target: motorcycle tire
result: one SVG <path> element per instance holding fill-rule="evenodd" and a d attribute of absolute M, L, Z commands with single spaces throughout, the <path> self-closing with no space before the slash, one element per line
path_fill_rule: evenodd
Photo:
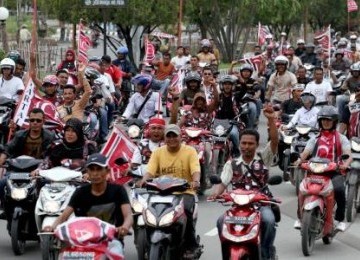
<path fill-rule="evenodd" d="M 346 206 L 346 218 L 347 222 L 352 222 L 355 218 L 359 205 L 358 205 L 360 201 L 360 193 L 358 187 L 358 185 L 348 185 L 348 190 Z"/>
<path fill-rule="evenodd" d="M 41 246 L 42 260 L 54 260 L 58 259 L 58 256 L 56 248 L 54 248 L 55 243 L 54 238 L 55 240 L 54 236 L 50 235 L 43 235 L 41 239 Z"/>
<path fill-rule="evenodd" d="M 21 255 L 24 253 L 25 249 L 25 240 L 22 240 L 21 237 L 21 231 L 20 218 L 16 218 L 15 220 L 13 217 L 11 224 L 10 232 L 11 238 L 11 242 L 13 251 L 15 255 Z"/>
<path fill-rule="evenodd" d="M 213 157 L 211 161 L 212 164 L 213 174 L 220 175 L 225 162 L 225 151 L 217 149 L 215 150 L 213 150 Z"/>
<path fill-rule="evenodd" d="M 143 260 L 148 259 L 147 254 L 148 256 L 148 246 L 146 233 L 146 229 L 144 228 L 138 228 L 136 232 L 137 232 L 136 239 L 136 249 L 137 247 L 138 260 Z"/>
<path fill-rule="evenodd" d="M 286 156 L 284 156 L 282 161 L 281 163 L 279 160 L 279 166 L 282 163 L 283 167 L 283 177 L 284 181 L 288 181 L 289 179 L 289 171 L 288 173 L 290 164 L 290 158 Z"/>
<path fill-rule="evenodd" d="M 295 186 L 296 194 L 298 197 L 300 186 L 300 185 L 304 177 L 304 172 L 303 170 L 299 168 L 295 168 L 294 171 L 294 182 Z"/>
<path fill-rule="evenodd" d="M 156 244 L 151 244 L 149 252 L 149 260 L 166 260 L 166 254 L 167 254 L 165 246 L 161 243 L 154 243 Z"/>
<path fill-rule="evenodd" d="M 317 224 L 316 222 L 319 217 L 320 219 L 320 209 L 317 207 L 309 211 L 305 211 L 303 212 L 302 223 L 301 234 L 302 232 L 302 251 L 305 257 L 306 256 L 310 256 L 313 250 L 316 238 L 316 233 L 314 231 Z"/>
<path fill-rule="evenodd" d="M 327 235 L 322 238 L 324 244 L 327 245 L 331 244 L 333 239 L 334 238 L 330 235 Z"/>

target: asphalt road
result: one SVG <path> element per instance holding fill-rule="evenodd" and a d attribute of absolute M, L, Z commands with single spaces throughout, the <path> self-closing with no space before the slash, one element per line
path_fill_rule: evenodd
<path fill-rule="evenodd" d="M 279 259 L 307 259 L 302 255 L 301 246 L 301 236 L 298 230 L 293 229 L 293 225 L 296 215 L 296 210 L 297 200 L 294 187 L 288 183 L 283 183 L 276 186 L 272 186 L 272 190 L 275 196 L 282 200 L 281 208 L 282 214 L 282 219 L 278 226 L 275 244 L 278 252 Z M 348 229 L 343 233 L 338 233 L 331 245 L 324 245 L 321 240 L 317 241 L 311 259 L 328 259 L 358 259 L 360 252 L 360 217 L 358 217 L 353 224 L 349 225 Z M 197 225 L 197 231 L 201 238 L 201 243 L 204 244 L 204 253 L 200 259 L 221 259 L 220 246 L 215 227 L 216 220 L 227 208 L 218 203 L 206 202 L 203 197 L 199 206 L 199 213 Z M 6 221 L 0 220 L 0 259 L 41 259 L 39 244 L 35 242 L 28 242 L 24 255 L 15 257 L 12 252 L 11 247 L 10 238 L 6 230 Z M 125 244 L 126 259 L 133 260 L 137 259 L 136 251 L 133 242 L 133 237 L 126 237 Z M 267 137 L 264 120 L 262 120 L 259 129 L 261 136 L 261 146 L 263 147 Z M 271 174 L 281 174 L 280 170 L 276 167 L 271 168 Z"/>

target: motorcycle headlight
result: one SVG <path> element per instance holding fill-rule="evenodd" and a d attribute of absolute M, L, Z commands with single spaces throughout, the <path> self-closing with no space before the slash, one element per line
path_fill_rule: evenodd
<path fill-rule="evenodd" d="M 132 205 L 131 205 L 135 213 L 142 213 L 143 209 L 143 205 L 138 201 L 137 200 L 133 200 L 132 203 Z"/>
<path fill-rule="evenodd" d="M 26 198 L 27 196 L 28 190 L 25 188 L 12 188 L 11 191 L 11 198 L 15 200 L 22 200 Z"/>
<path fill-rule="evenodd" d="M 360 152 L 360 144 L 356 142 L 353 140 L 351 140 L 351 147 L 354 151 L 359 152 Z"/>
<path fill-rule="evenodd" d="M 224 135 L 226 131 L 225 132 L 225 128 L 221 125 L 217 125 L 219 126 L 216 126 L 215 131 L 214 130 L 215 135 L 220 136 Z"/>
<path fill-rule="evenodd" d="M 175 211 L 172 211 L 166 214 L 160 219 L 159 226 L 165 226 L 171 224 L 173 221 L 175 213 Z"/>
<path fill-rule="evenodd" d="M 299 134 L 303 135 L 308 133 L 309 131 L 310 133 L 311 127 L 305 126 L 296 126 L 296 129 Z"/>
<path fill-rule="evenodd" d="M 49 213 L 55 213 L 60 211 L 60 207 L 61 207 L 60 203 L 57 201 L 46 201 L 44 204 L 44 211 L 48 212 Z"/>
<path fill-rule="evenodd" d="M 199 136 L 199 134 L 200 134 L 202 130 L 200 128 L 199 130 L 185 129 L 186 134 L 190 137 L 193 138 Z"/>
<path fill-rule="evenodd" d="M 144 220 L 145 218 L 145 220 L 149 225 L 156 226 L 157 222 L 156 224 L 156 218 L 153 214 L 148 208 L 145 212 Z"/>
<path fill-rule="evenodd" d="M 230 195 L 235 203 L 239 205 L 245 205 L 249 203 L 254 197 L 255 196 L 254 194 L 244 195 L 232 194 Z"/>
<path fill-rule="evenodd" d="M 135 138 L 139 137 L 140 133 L 140 128 L 136 125 L 131 125 L 128 129 L 128 134 L 130 138 Z"/>
<path fill-rule="evenodd" d="M 259 224 L 255 225 L 254 226 L 247 235 L 243 235 L 239 236 L 234 235 L 229 232 L 226 225 L 223 225 L 223 228 L 222 233 L 225 239 L 226 238 L 228 240 L 233 241 L 238 243 L 241 242 L 250 240 L 254 238 L 257 234 L 259 230 Z"/>
<path fill-rule="evenodd" d="M 284 143 L 289 144 L 291 144 L 294 137 L 295 136 L 288 135 L 284 135 Z"/>
<path fill-rule="evenodd" d="M 319 163 L 311 162 L 309 165 L 310 170 L 315 173 L 320 173 L 324 172 L 327 167 L 327 164 L 321 163 Z"/>

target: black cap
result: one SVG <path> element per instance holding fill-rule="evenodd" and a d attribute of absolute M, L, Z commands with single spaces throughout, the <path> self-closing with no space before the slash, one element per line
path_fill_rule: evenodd
<path fill-rule="evenodd" d="M 90 166 L 91 165 L 97 165 L 101 167 L 107 167 L 107 158 L 103 155 L 99 153 L 96 153 L 89 156 L 86 162 L 86 167 Z"/>

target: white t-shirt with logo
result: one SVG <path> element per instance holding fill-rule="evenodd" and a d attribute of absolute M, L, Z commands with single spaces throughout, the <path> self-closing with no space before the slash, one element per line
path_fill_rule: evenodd
<path fill-rule="evenodd" d="M 176 70 L 178 70 L 185 66 L 185 64 L 189 61 L 189 57 L 187 56 L 178 57 L 180 56 L 174 56 L 171 60 L 171 62 L 175 67 Z"/>
<path fill-rule="evenodd" d="M 327 96 L 329 91 L 330 92 L 333 90 L 331 85 L 329 81 L 325 80 L 323 80 L 322 83 L 318 84 L 314 82 L 316 81 L 310 81 L 312 82 L 308 83 L 305 89 L 305 92 L 309 92 L 313 94 L 316 98 L 316 103 L 325 102 L 327 101 Z"/>
<path fill-rule="evenodd" d="M 0 95 L 1 97 L 5 97 L 17 101 L 19 97 L 17 93 L 20 91 L 25 89 L 25 87 L 22 80 L 20 78 L 13 76 L 10 80 L 6 80 L 2 77 L 0 77 Z"/>

